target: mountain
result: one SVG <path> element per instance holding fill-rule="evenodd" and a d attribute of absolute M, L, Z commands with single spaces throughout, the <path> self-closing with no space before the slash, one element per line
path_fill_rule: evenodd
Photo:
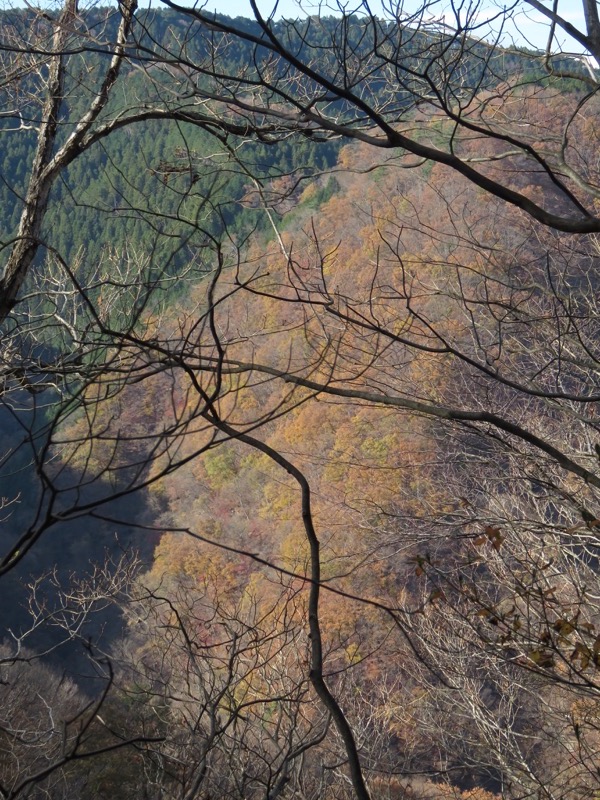
<path fill-rule="evenodd" d="M 7 797 L 285 797 L 494 798 L 596 796 L 597 786 L 598 522 L 596 237 L 565 232 L 559 222 L 592 218 L 599 104 L 573 77 L 543 77 L 535 55 L 493 50 L 478 40 L 354 16 L 258 25 L 220 17 L 199 25 L 195 13 L 141 11 L 131 23 L 136 33 L 121 73 L 100 70 L 129 6 L 120 11 L 97 9 L 73 21 L 53 154 L 70 142 L 107 73 L 115 82 L 87 141 L 53 181 L 33 267 L 3 328 L 2 509 L 4 639 L 0 668 L 0 787 Z M 35 61 L 14 115 L 4 117 L 3 241 L 8 259 L 31 169 L 46 68 Z M 5 16 L 3 37 L 48 35 L 50 19 L 24 11 Z M 286 60 L 272 58 L 271 35 L 285 45 Z M 139 121 L 117 125 L 133 109 Z"/>

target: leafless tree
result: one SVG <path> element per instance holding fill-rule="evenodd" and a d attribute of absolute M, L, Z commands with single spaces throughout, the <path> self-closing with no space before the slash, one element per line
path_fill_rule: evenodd
<path fill-rule="evenodd" d="M 153 589 L 140 604 L 142 621 L 170 612 L 161 646 L 179 659 L 142 670 L 167 727 L 178 714 L 180 739 L 148 753 L 148 768 L 167 771 L 186 797 L 196 795 L 235 732 L 236 762 L 223 792 L 278 797 L 307 753 L 336 731 L 355 796 L 369 797 L 360 729 L 336 697 L 336 681 L 327 671 L 320 612 L 323 589 L 350 596 L 342 575 L 322 579 L 322 554 L 308 472 L 266 438 L 275 420 L 317 397 L 390 410 L 403 420 L 425 419 L 441 439 L 437 459 L 455 464 L 434 487 L 444 509 L 410 521 L 416 567 L 439 594 L 397 602 L 354 594 L 353 600 L 375 607 L 428 667 L 417 679 L 436 695 L 427 724 L 432 732 L 459 697 L 479 769 L 498 770 L 513 791 L 568 798 L 568 792 L 596 792 L 588 766 L 595 756 L 596 578 L 599 471 L 596 418 L 598 357 L 595 282 L 598 182 L 594 149 L 583 145 L 598 101 L 595 64 L 556 49 L 564 33 L 574 38 L 590 58 L 600 56 L 600 27 L 596 3 L 585 3 L 584 27 L 575 29 L 558 7 L 526 0 L 484 22 L 480 6 L 425 4 L 415 13 L 394 2 L 377 19 L 365 3 L 357 18 L 344 12 L 328 23 L 317 15 L 283 25 L 251 3 L 254 27 L 167 2 L 181 24 L 167 44 L 152 39 L 151 17 L 126 2 L 98 28 L 73 0 L 55 15 L 31 11 L 26 25 L 7 27 L 2 48 L 3 84 L 14 128 L 34 130 L 36 144 L 17 231 L 7 245 L 1 288 L 3 406 L 23 427 L 24 442 L 3 457 L 8 474 L 26 447 L 36 481 L 35 507 L 1 555 L 0 574 L 14 569 L 44 534 L 63 523 L 90 517 L 113 521 L 112 503 L 127 500 L 230 441 L 260 452 L 294 482 L 309 554 L 304 571 L 286 570 L 306 588 L 306 665 L 291 680 L 263 642 L 250 644 L 260 621 L 230 614 L 210 662 L 199 660 L 191 630 L 199 621 L 182 617 L 178 602 Z M 186 218 L 190 187 L 177 188 L 175 175 L 194 177 L 204 168 L 191 144 L 156 168 L 182 202 L 169 221 L 203 230 L 189 281 L 204 273 L 201 289 L 176 314 L 165 314 L 157 298 L 174 277 L 148 253 L 112 253 L 85 277 L 55 249 L 45 227 L 52 189 L 82 154 L 129 127 L 150 121 L 173 122 L 208 132 L 246 175 L 275 231 L 277 251 L 263 268 L 247 243 L 202 228 L 201 213 L 213 213 L 209 197 Z M 264 186 L 243 163 L 241 144 L 251 139 L 274 146 L 289 138 L 354 140 L 364 147 L 364 168 L 407 174 L 426 185 L 432 163 L 446 171 L 440 217 L 432 224 L 421 207 L 389 203 L 377 211 L 362 208 L 379 239 L 366 290 L 332 276 L 336 248 L 327 249 L 315 222 L 300 249 L 278 230 L 274 200 L 293 198 L 304 176 Z M 529 754 L 529 736 L 514 708 L 531 700 L 538 686 L 553 719 L 572 714 L 557 745 L 569 754 L 549 782 L 548 752 Z M 269 353 L 236 320 L 263 300 L 290 309 L 291 324 L 303 337 Z M 519 76 L 507 79 L 503 64 L 520 50 L 504 36 L 527 8 L 543 14 L 549 22 L 546 52 L 521 57 Z M 234 695 L 266 671 L 286 698 L 267 721 L 265 700 Z M 366 527 L 390 549 L 407 534 L 392 504 Z M 576 86 L 552 121 L 539 114 L 567 80 Z M 277 386 L 252 415 L 240 410 L 242 396 Z M 491 693 L 460 654 L 457 640 L 480 659 Z M 151 392 L 162 400 L 134 421 L 126 412 Z M 461 561 L 443 561 L 451 537 L 466 541 Z M 238 47 L 248 54 L 246 66 L 229 72 L 227 55 Z M 306 730 L 304 708 L 310 690 L 322 704 Z M 119 87 L 139 75 L 141 91 L 120 100 Z M 445 731 L 443 752 L 457 750 L 456 737 Z M 390 568 L 406 576 L 405 560 L 389 558 Z M 465 187 L 476 187 L 476 200 L 461 202 Z M 165 696 L 177 669 L 178 696 Z M 237 545 L 243 556 L 261 562 L 261 556 Z M 427 239 L 422 262 L 411 253 Z M 265 569 L 287 569 L 262 557 Z"/>
<path fill-rule="evenodd" d="M 119 681 L 124 692 L 140 707 L 150 726 L 164 737 L 164 743 L 145 749 L 148 785 L 175 797 L 217 796 L 222 797 L 278 797 L 291 789 L 305 797 L 326 796 L 328 751 L 322 749 L 330 724 L 330 715 L 315 704 L 305 669 L 310 650 L 303 627 L 303 601 L 299 592 L 280 587 L 280 595 L 268 603 L 238 591 L 227 597 L 221 585 L 179 579 L 151 587 L 140 581 L 129 607 L 130 631 L 119 659 Z"/>
<path fill-rule="evenodd" d="M 126 747 L 138 747 L 150 741 L 147 736 L 130 734 L 130 729 L 113 728 L 103 720 L 113 689 L 114 676 L 111 662 L 96 649 L 87 633 L 91 619 L 109 605 L 120 602 L 137 569 L 136 559 L 124 557 L 117 562 L 108 561 L 101 567 L 94 568 L 86 579 L 76 578 L 65 586 L 60 586 L 55 572 L 36 579 L 29 589 L 29 625 L 19 630 L 9 630 L 0 652 L 2 710 L 0 722 L 0 793 L 3 798 L 46 797 L 69 797 L 75 792 L 86 791 L 89 775 L 80 766 L 96 758 L 107 758 Z M 60 664 L 56 659 L 64 645 L 79 641 L 86 649 L 89 675 L 86 688 L 82 686 L 82 676 Z M 60 632 L 49 644 L 39 635 L 50 627 Z M 55 655 L 54 662 L 48 662 L 49 654 Z"/>

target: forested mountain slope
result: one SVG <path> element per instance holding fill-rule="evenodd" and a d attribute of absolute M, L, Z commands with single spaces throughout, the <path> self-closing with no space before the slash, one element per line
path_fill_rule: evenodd
<path fill-rule="evenodd" d="M 333 166 L 344 140 L 338 137 L 323 142 L 292 133 L 276 143 L 219 141 L 210 131 L 175 120 L 148 120 L 126 127 L 92 146 L 64 169 L 53 186 L 40 235 L 42 244 L 26 290 L 34 319 L 39 317 L 44 334 L 40 339 L 35 329 L 23 333 L 19 346 L 29 353 L 22 368 L 27 371 L 41 354 L 47 357 L 63 343 L 75 352 L 66 321 L 77 315 L 75 295 L 65 284 L 64 263 L 102 304 L 111 300 L 106 284 L 134 282 L 141 273 L 161 290 L 151 300 L 157 314 L 166 303 L 176 307 L 188 293 L 188 286 L 212 268 L 213 254 L 208 241 L 225 237 L 237 245 L 258 234 L 264 245 L 273 238 L 273 222 L 282 228 L 293 226 L 298 202 L 303 221 L 333 192 L 340 189 L 336 175 L 318 177 Z M 0 224 L 3 258 L 8 257 L 21 216 L 36 143 L 36 126 L 41 110 L 35 94 L 41 90 L 41 77 L 33 69 L 26 77 L 22 104 L 14 104 L 9 83 L 3 92 L 8 111 L 2 118 L 2 155 L 0 191 Z M 108 55 L 107 43 L 116 32 L 119 16 L 109 9 L 93 9 L 83 14 L 67 59 L 65 95 L 55 151 L 72 132 L 71 116 L 77 114 L 98 82 L 97 74 Z M 211 44 L 208 36 L 194 36 L 183 18 L 169 11 L 146 11 L 137 18 L 137 46 L 142 56 L 147 48 L 167 55 L 175 42 L 183 53 L 183 42 L 190 47 L 189 57 L 200 57 Z M 333 16 L 296 25 L 282 22 L 275 27 L 281 35 L 310 52 L 313 47 L 323 47 L 332 70 L 336 61 L 324 46 L 339 34 L 339 21 Z M 123 68 L 122 85 L 103 114 L 120 113 L 127 105 L 151 100 L 157 88 L 147 74 L 127 63 Z M 41 43 L 47 23 L 30 10 L 4 12 L 2 34 L 7 45 L 23 47 L 31 30 L 38 28 Z M 0 422 L 8 452 L 29 435 L 28 429 L 43 431 L 47 421 L 44 407 L 53 397 L 45 394 L 29 420 L 16 424 L 10 406 Z M 507 75 L 540 72 L 535 60 L 505 52 L 494 58 L 493 83 L 506 79 Z M 24 447 L 18 464 L 13 458 L 4 481 L 6 498 L 30 496 L 22 470 L 33 460 Z M 247 44 L 229 48 L 222 67 L 235 73 L 246 66 L 251 48 Z M 368 40 L 364 39 L 365 22 L 358 17 L 350 19 L 351 41 L 368 56 Z M 481 76 L 483 50 L 470 55 L 462 70 L 474 86 Z M 402 56 L 408 64 L 423 57 L 423 36 L 413 34 Z M 29 528 L 28 516 L 36 504 L 22 501 L 16 531 Z M 386 82 L 377 78 L 369 84 L 369 91 L 388 103 Z M 55 307 L 67 330 L 44 323 Z M 84 58 L 78 50 L 88 31 L 94 45 Z M 17 397 L 16 408 L 33 406 L 27 390 Z M 35 274 L 50 271 L 50 291 Z M 40 565 L 54 562 L 52 555 L 34 556 Z M 245 27 L 255 35 L 259 26 L 247 20 Z M 36 479 L 33 474 L 31 494 L 37 498 Z M 382 30 L 394 27 L 381 21 Z M 85 564 L 88 549 L 81 547 Z M 137 295 L 142 308 L 147 300 Z M 403 99 L 400 90 L 394 102 Z"/>
<path fill-rule="evenodd" d="M 211 133 L 199 127 L 173 122 L 143 120 L 92 146 L 62 173 L 61 180 L 54 185 L 50 210 L 44 223 L 43 238 L 46 247 L 54 248 L 67 260 L 96 263 L 115 249 L 115 243 L 126 239 L 134 253 L 147 254 L 158 248 L 157 259 L 171 261 L 174 273 L 194 258 L 198 245 L 196 228 L 219 234 L 225 226 L 236 235 L 253 223 L 265 227 L 264 214 L 244 215 L 243 208 L 250 173 L 255 179 L 298 172 L 297 177 L 332 166 L 342 141 L 338 138 L 314 145 L 308 137 L 291 134 L 275 147 L 247 141 L 240 150 L 236 144 L 219 142 Z M 6 245 L 17 229 L 36 140 L 35 128 L 40 112 L 34 97 L 41 81 L 33 71 L 26 87 L 31 96 L 25 103 L 14 105 L 9 87 L 3 98 L 7 111 L 2 118 L 2 183 L 0 187 L 0 223 Z M 113 10 L 98 8 L 83 13 L 68 58 L 62 125 L 58 127 L 57 149 L 72 132 L 71 120 L 85 105 L 86 96 L 92 96 L 110 49 L 105 43 L 115 34 L 119 16 Z M 175 46 L 191 60 L 205 57 L 211 46 L 210 36 L 194 34 L 185 19 L 170 11 L 145 10 L 136 17 L 136 48 L 143 63 L 149 52 L 167 59 Z M 486 84 L 497 84 L 514 75 L 526 81 L 544 76 L 534 57 L 500 50 L 489 64 L 486 47 L 474 47 L 461 62 L 461 82 L 475 89 L 485 78 Z M 124 109 L 154 102 L 158 88 L 179 98 L 181 79 L 167 64 L 150 73 L 125 64 L 119 89 L 102 115 L 121 114 Z M 335 52 L 328 48 L 340 34 L 338 18 L 324 17 L 297 24 L 282 21 L 274 25 L 274 31 L 296 49 L 298 57 L 319 49 L 321 69 L 333 72 L 336 68 Z M 28 30 L 45 24 L 31 11 L 10 11 L 0 18 L 5 43 L 24 46 Z M 369 77 L 366 98 L 400 107 L 411 104 L 408 92 L 400 86 L 392 97 L 384 75 L 373 69 Z M 234 74 L 246 69 L 252 49 L 248 43 L 226 44 L 220 57 L 222 70 Z M 426 34 L 415 32 L 403 42 L 402 59 L 408 68 L 415 68 L 425 58 L 430 44 Z M 357 57 L 369 57 L 366 21 L 358 16 L 349 19 L 348 36 Z M 89 35 L 95 45 L 84 60 L 79 51 Z M 261 32 L 258 25 L 248 20 L 244 27 L 255 36 Z M 383 39 L 395 24 L 379 21 Z M 211 75 L 200 77 L 200 85 L 211 91 Z M 218 16 L 222 23 L 230 26 L 234 21 Z"/>
<path fill-rule="evenodd" d="M 485 44 L 473 16 L 455 27 L 354 16 L 283 23 L 206 18 L 195 8 L 152 14 L 128 4 L 78 15 L 69 3 L 58 17 L 15 11 L 3 31 L 6 151 L 3 190 L 19 200 L 3 207 L 2 450 L 0 589 L 6 613 L 0 663 L 0 791 L 4 797 L 293 798 L 593 799 L 599 791 L 598 433 L 597 191 L 598 101 L 594 75 L 576 59 L 542 57 Z M 15 42 L 41 36 L 14 79 Z"/>

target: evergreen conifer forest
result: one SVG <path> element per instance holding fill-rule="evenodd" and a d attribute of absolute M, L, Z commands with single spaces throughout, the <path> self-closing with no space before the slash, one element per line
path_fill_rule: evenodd
<path fill-rule="evenodd" d="M 65 0 L 52 5 L 15 4 L 0 15 L 0 800 L 597 800 L 600 796 L 600 295 L 600 13 L 596 0 L 517 0 L 511 7 L 444 1 L 314 6 L 287 20 L 251 0 L 236 19 L 168 0 L 148 9 L 131 0 L 105 5 Z"/>

